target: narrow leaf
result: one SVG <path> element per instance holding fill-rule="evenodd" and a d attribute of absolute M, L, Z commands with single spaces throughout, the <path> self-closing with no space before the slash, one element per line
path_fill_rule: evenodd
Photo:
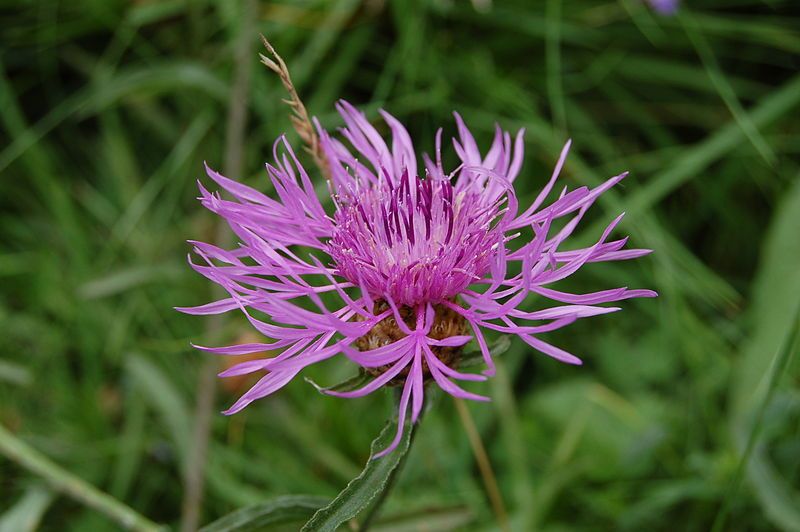
<path fill-rule="evenodd" d="M 304 521 L 314 514 L 318 509 L 328 503 L 329 499 L 323 497 L 299 495 L 293 496 L 284 496 L 262 503 L 239 509 L 203 527 L 200 532 L 238 532 L 263 530 L 268 526 L 300 522 Z"/>
<path fill-rule="evenodd" d="M 800 495 L 790 476 L 775 463 L 772 455 L 765 450 L 767 438 L 762 429 L 764 409 L 769 407 L 770 399 L 780 383 L 780 378 L 792 354 L 792 336 L 797 334 L 798 322 L 798 294 L 800 289 L 800 241 L 797 237 L 797 228 L 800 223 L 800 180 L 796 180 L 792 187 L 786 192 L 765 235 L 760 267 L 753 286 L 753 302 L 749 313 L 753 326 L 748 340 L 742 347 L 732 392 L 729 422 L 736 446 L 741 456 L 741 464 L 753 488 L 752 492 L 767 517 L 777 529 L 800 530 Z M 717 517 L 721 524 L 724 517 Z"/>
<path fill-rule="evenodd" d="M 378 459 L 374 459 L 375 454 L 386 448 L 394 437 L 397 429 L 397 421 L 388 422 L 379 436 L 373 441 L 371 448 L 371 456 L 361 474 L 350 482 L 338 496 L 329 504 L 315 513 L 302 529 L 302 532 L 313 532 L 335 531 L 339 526 L 353 518 L 369 507 L 374 500 L 378 500 L 390 484 L 390 480 L 408 451 L 415 424 L 406 422 L 401 440 L 397 448 L 389 454 Z"/>
<path fill-rule="evenodd" d="M 14 505 L 9 508 L 0 518 L 0 532 L 31 532 L 37 529 L 42 517 L 54 498 L 52 492 L 39 485 L 35 485 L 28 489 L 22 498 Z"/>

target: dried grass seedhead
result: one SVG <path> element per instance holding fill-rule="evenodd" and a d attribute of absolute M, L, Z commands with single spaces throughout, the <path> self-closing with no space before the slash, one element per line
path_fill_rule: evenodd
<path fill-rule="evenodd" d="M 266 38 L 261 34 L 262 41 L 270 57 L 263 54 L 259 54 L 262 63 L 278 75 L 284 87 L 290 96 L 281 100 L 292 109 L 291 121 L 295 130 L 305 144 L 305 148 L 312 158 L 326 180 L 330 181 L 330 168 L 321 148 L 319 138 L 306 109 L 293 84 L 286 63 Z"/>

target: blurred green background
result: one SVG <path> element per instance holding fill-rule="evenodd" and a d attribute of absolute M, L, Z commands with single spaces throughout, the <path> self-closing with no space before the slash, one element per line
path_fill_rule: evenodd
<path fill-rule="evenodd" d="M 231 418 L 217 414 L 242 392 L 246 381 L 218 382 L 211 398 L 202 368 L 219 361 L 191 350 L 189 341 L 224 344 L 252 336 L 240 315 L 214 320 L 178 314 L 172 307 L 204 303 L 213 297 L 211 286 L 186 265 L 187 238 L 223 242 L 230 237 L 195 199 L 203 160 L 264 191 L 271 190 L 262 168 L 276 136 L 291 129 L 279 80 L 258 62 L 259 32 L 266 34 L 286 60 L 308 110 L 330 128 L 340 125 L 332 105 L 341 96 L 364 108 L 373 119 L 383 106 L 407 124 L 419 149 L 431 151 L 437 126 L 454 135 L 451 111 L 460 111 L 486 147 L 496 121 L 506 129 L 527 128 L 526 160 L 517 186 L 522 205 L 536 196 L 567 137 L 575 140 L 561 185 L 592 185 L 627 168 L 632 176 L 601 199 L 574 243 L 586 242 L 620 211 L 628 212 L 619 232 L 631 234 L 633 245 L 657 251 L 635 262 L 589 266 L 563 287 L 571 291 L 624 286 L 656 288 L 661 298 L 627 302 L 623 313 L 592 318 L 546 338 L 584 358 L 584 367 L 565 366 L 514 341 L 495 379 L 472 388 L 492 395 L 493 403 L 469 405 L 489 454 L 513 530 L 722 530 L 800 530 L 800 367 L 788 341 L 798 326 L 795 312 L 800 300 L 800 8 L 795 0 L 688 0 L 675 17 L 661 17 L 636 0 L 587 0 L 249 1 L 165 0 L 3 2 L 0 12 L 0 294 L 0 425 L 54 461 L 155 521 L 179 527 L 188 481 L 205 464 L 205 496 L 198 518 L 204 524 L 241 506 L 285 494 L 335 495 L 362 467 L 373 439 L 393 409 L 387 393 L 350 401 L 320 396 L 302 379 Z M 499 528 L 460 419 L 449 397 L 440 396 L 425 419 L 402 476 L 374 530 L 493 530 Z M 113 522 L 49 488 L 42 479 L 0 456 L 0 530 L 115 530 Z M 337 360 L 304 373 L 322 384 L 351 375 L 353 366 Z M 211 412 L 207 460 L 197 460 L 204 433 L 196 412 Z M 214 404 L 196 409 L 199 396 Z"/>

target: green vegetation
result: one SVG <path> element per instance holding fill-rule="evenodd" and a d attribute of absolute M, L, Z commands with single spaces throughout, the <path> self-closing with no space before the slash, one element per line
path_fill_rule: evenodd
<path fill-rule="evenodd" d="M 659 17 L 637 0 L 602 1 L 454 0 L 225 1 L 147 0 L 134 2 L 86 0 L 77 2 L 7 2 L 0 21 L 0 426 L 0 530 L 116 530 L 116 523 L 44 481 L 39 468 L 71 474 L 113 497 L 151 521 L 178 528 L 185 494 L 184 479 L 196 465 L 195 407 L 202 368 L 218 360 L 191 349 L 189 342 L 220 344 L 252 335 L 244 319 L 232 314 L 219 322 L 177 313 L 172 308 L 212 300 L 212 287 L 186 265 L 187 239 L 223 242 L 213 217 L 197 203 L 196 179 L 205 179 L 202 165 L 243 169 L 231 175 L 269 192 L 263 168 L 277 134 L 292 130 L 279 79 L 258 62 L 259 33 L 265 33 L 286 60 L 308 110 L 329 127 L 339 126 L 332 105 L 341 96 L 372 113 L 382 106 L 406 122 L 419 148 L 431 151 L 436 127 L 454 134 L 453 109 L 488 143 L 496 122 L 508 129 L 527 128 L 526 160 L 518 184 L 524 205 L 545 181 L 566 138 L 574 139 L 563 184 L 592 185 L 627 168 L 632 175 L 596 206 L 577 240 L 595 238 L 601 224 L 626 211 L 620 230 L 655 254 L 633 262 L 590 266 L 563 287 L 575 290 L 625 286 L 655 288 L 660 299 L 625 301 L 623 313 L 588 319 L 548 338 L 585 359 L 584 367 L 565 366 L 515 341 L 499 361 L 498 377 L 481 386 L 495 401 L 468 405 L 489 455 L 512 530 L 800 530 L 800 366 L 797 341 L 800 269 L 800 14 L 795 0 L 686 0 L 677 17 Z M 392 413 L 390 393 L 352 401 L 325 397 L 301 379 L 233 417 L 218 415 L 247 385 L 242 381 L 216 382 L 201 523 L 279 496 L 304 495 L 268 504 L 307 518 L 312 504 L 331 499 L 362 470 L 372 442 Z M 492 530 L 498 523 L 464 428 L 451 399 L 440 394 L 422 422 L 404 469 L 371 530 Z M 325 387 L 353 375 L 352 365 L 336 360 L 303 374 Z M 245 97 L 243 143 L 229 135 L 232 104 Z M 13 444 L 37 450 L 34 470 L 6 459 Z"/>

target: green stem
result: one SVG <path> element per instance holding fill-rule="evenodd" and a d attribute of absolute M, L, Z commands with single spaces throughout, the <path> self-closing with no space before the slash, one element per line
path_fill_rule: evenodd
<path fill-rule="evenodd" d="M 466 432 L 488 496 L 492 509 L 496 516 L 499 528 L 505 532 L 510 531 L 507 513 L 487 451 L 482 442 L 480 434 L 470 412 L 463 399 L 454 396 L 454 401 L 459 417 Z"/>
<path fill-rule="evenodd" d="M 105 515 L 126 529 L 144 532 L 154 532 L 162 530 L 160 526 L 141 515 L 123 503 L 93 486 L 55 463 L 19 439 L 0 424 L 0 454 L 5 455 L 8 459 L 33 473 L 42 477 L 56 490 L 68 496 Z"/>

